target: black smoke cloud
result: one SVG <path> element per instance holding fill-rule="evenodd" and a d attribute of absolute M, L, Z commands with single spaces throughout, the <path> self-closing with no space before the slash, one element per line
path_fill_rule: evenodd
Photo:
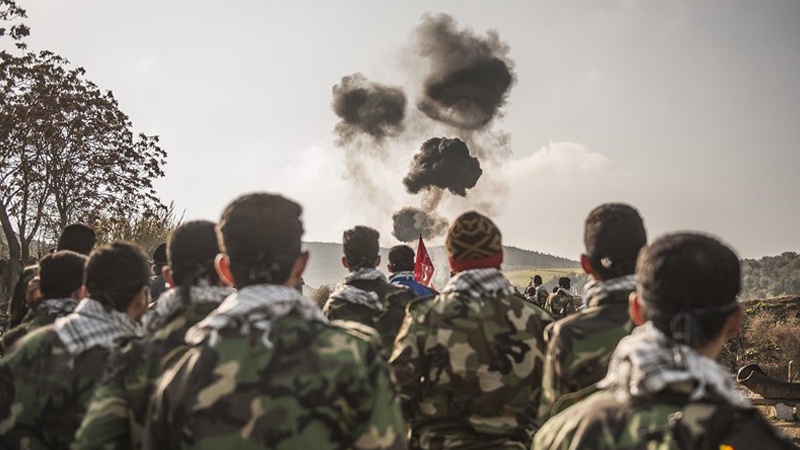
<path fill-rule="evenodd" d="M 411 207 L 404 207 L 392 215 L 393 223 L 393 229 L 392 233 L 399 241 L 406 242 L 410 242 L 416 240 L 421 234 L 424 239 L 429 239 L 444 235 L 447 230 L 449 225 L 446 219 L 435 214 L 429 213 L 417 208 Z"/>
<path fill-rule="evenodd" d="M 420 54 L 430 60 L 430 72 L 424 81 L 423 90 L 417 104 L 418 109 L 431 118 L 464 129 L 473 130 L 483 128 L 497 116 L 500 107 L 504 105 L 509 90 L 515 79 L 512 62 L 508 57 L 509 47 L 500 40 L 496 32 L 490 31 L 483 37 L 475 35 L 470 29 L 458 30 L 456 21 L 450 16 L 442 14 L 434 16 L 425 16 L 416 31 Z"/>
<path fill-rule="evenodd" d="M 479 159 L 471 156 L 469 150 L 464 142 L 456 138 L 432 138 L 424 142 L 418 153 L 414 155 L 409 172 L 403 180 L 404 184 L 409 192 L 415 194 L 422 189 L 436 187 L 448 190 L 454 194 L 466 197 L 466 190 L 474 187 L 482 174 Z"/>
<path fill-rule="evenodd" d="M 406 100 L 405 94 L 401 88 L 368 81 L 362 74 L 356 73 L 342 78 L 340 83 L 333 87 L 333 100 L 332 104 L 334 112 L 341 119 L 335 128 L 341 144 L 349 144 L 357 135 L 366 134 L 379 141 L 389 136 L 393 136 L 402 130 L 402 123 L 405 116 Z"/>

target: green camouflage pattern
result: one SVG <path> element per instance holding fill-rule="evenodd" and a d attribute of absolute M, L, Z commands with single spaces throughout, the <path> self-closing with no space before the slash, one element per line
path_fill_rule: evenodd
<path fill-rule="evenodd" d="M 35 314 L 31 311 L 24 321 L 16 327 L 4 333 L 0 342 L 0 354 L 4 354 L 12 349 L 13 345 L 26 335 L 31 332 L 42 327 L 53 324 L 56 318 L 61 317 L 43 311 Z"/>
<path fill-rule="evenodd" d="M 673 392 L 664 392 L 659 398 L 631 400 L 613 391 L 604 390 L 594 394 L 550 419 L 536 434 L 531 450 L 563 450 L 586 449 L 602 450 L 631 449 L 666 450 L 691 449 L 752 449 L 767 450 L 797 448 L 788 439 L 768 424 L 756 409 L 738 409 L 722 403 L 703 402 L 689 403 L 686 396 Z"/>
<path fill-rule="evenodd" d="M 382 349 L 382 354 L 387 361 L 391 354 L 395 339 L 404 319 L 406 309 L 409 303 L 417 298 L 412 291 L 404 287 L 391 284 L 381 279 L 375 280 L 353 280 L 349 284 L 365 291 L 375 292 L 379 297 L 381 303 L 385 306 L 385 310 L 381 311 L 363 305 L 355 304 L 338 298 L 330 297 L 326 303 L 326 315 L 329 320 L 352 321 L 374 328 L 380 334 Z"/>
<path fill-rule="evenodd" d="M 304 320 L 294 312 L 273 321 L 269 338 L 273 346 L 264 345 L 261 331 L 244 332 L 234 327 L 224 328 L 187 352 L 164 375 L 158 384 L 145 431 L 144 449 L 310 449 L 321 450 L 350 448 L 359 450 L 406 449 L 405 426 L 389 368 L 376 342 L 371 337 L 333 323 Z"/>
<path fill-rule="evenodd" d="M 103 372 L 110 351 L 100 346 L 92 347 L 76 357 L 67 352 L 52 326 L 45 326 L 27 335 L 19 341 L 14 350 L 0 361 L 0 448 L 27 449 L 61 449 L 69 446 L 85 412 L 93 391 Z"/>
<path fill-rule="evenodd" d="M 556 320 L 560 319 L 575 312 L 576 310 L 573 296 L 563 289 L 559 289 L 557 292 L 550 294 L 545 303 L 545 310 Z"/>
<path fill-rule="evenodd" d="M 184 337 L 187 330 L 205 317 L 220 304 L 212 302 L 192 303 L 171 318 L 166 325 L 147 338 L 135 340 L 122 347 L 111 359 L 105 375 L 95 390 L 85 417 L 75 437 L 74 449 L 118 449 L 141 448 L 142 432 L 146 420 L 149 401 L 159 377 L 169 363 L 171 352 L 184 344 Z"/>
<path fill-rule="evenodd" d="M 593 392 L 585 389 L 601 380 L 606 374 L 611 356 L 619 341 L 634 329 L 628 313 L 628 291 L 613 291 L 599 295 L 591 300 L 587 308 L 553 324 L 547 347 L 547 355 L 542 383 L 542 397 L 539 410 L 539 423 L 543 423 L 552 415 L 581 399 L 583 395 L 578 393 Z"/>
<path fill-rule="evenodd" d="M 538 405 L 544 358 L 543 330 L 550 318 L 542 309 L 526 300 L 519 294 L 487 294 L 469 297 L 456 291 L 411 303 L 404 324 L 398 336 L 390 363 L 395 371 L 404 411 L 412 431 L 409 448 L 446 449 L 527 449 L 536 428 L 534 421 Z"/>

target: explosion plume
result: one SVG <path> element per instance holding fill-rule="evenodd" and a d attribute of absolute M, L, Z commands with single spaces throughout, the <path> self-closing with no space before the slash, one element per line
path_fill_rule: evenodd
<path fill-rule="evenodd" d="M 466 197 L 466 190 L 475 186 L 482 173 L 479 160 L 471 156 L 469 150 L 464 142 L 456 138 L 432 138 L 424 142 L 418 153 L 414 155 L 409 172 L 403 180 L 404 184 L 409 192 L 414 194 L 425 188 L 437 187 L 448 190 L 454 194 Z"/>
<path fill-rule="evenodd" d="M 431 118 L 463 129 L 476 130 L 484 127 L 498 115 L 499 108 L 504 105 L 510 86 L 514 83 L 513 64 L 508 57 L 509 47 L 499 39 L 496 32 L 490 30 L 485 37 L 477 36 L 469 29 L 459 30 L 454 19 L 448 15 L 442 14 L 434 16 L 424 16 L 416 32 L 420 54 L 430 60 L 430 72 L 424 81 L 422 94 L 417 103 L 418 109 Z"/>
<path fill-rule="evenodd" d="M 400 87 L 390 86 L 368 81 L 361 73 L 355 74 L 343 77 L 340 82 L 332 88 L 333 96 L 332 106 L 335 113 L 341 120 L 336 126 L 335 130 L 339 137 L 339 144 L 348 145 L 356 136 L 364 134 L 368 135 L 379 141 L 389 136 L 397 135 L 402 129 L 402 123 L 405 116 L 406 98 L 405 94 Z"/>
<path fill-rule="evenodd" d="M 420 209 L 412 207 L 404 207 L 392 215 L 393 223 L 393 229 L 392 233 L 399 241 L 406 242 L 410 242 L 416 240 L 421 234 L 424 240 L 444 235 L 449 225 L 446 219 L 435 214 L 430 214 Z"/>

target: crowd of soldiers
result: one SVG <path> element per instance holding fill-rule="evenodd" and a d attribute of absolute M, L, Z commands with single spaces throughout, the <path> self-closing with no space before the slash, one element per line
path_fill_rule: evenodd
<path fill-rule="evenodd" d="M 278 194 L 256 193 L 238 197 L 225 208 L 218 222 L 192 221 L 176 227 L 164 247 L 164 257 L 148 258 L 134 243 L 118 242 L 96 248 L 92 230 L 79 224 L 66 227 L 56 251 L 41 259 L 25 296 L 31 303 L 29 316 L 4 334 L 0 374 L 0 447 L 18 449 L 586 449 L 775 449 L 796 447 L 768 423 L 738 390 L 730 374 L 714 361 L 726 340 L 740 331 L 744 313 L 736 298 L 740 288 L 740 262 L 732 250 L 715 238 L 697 233 L 666 234 L 648 245 L 644 223 L 636 209 L 623 203 L 602 204 L 590 212 L 585 222 L 582 267 L 589 277 L 576 312 L 566 306 L 570 279 L 561 279 L 556 293 L 546 293 L 540 276 L 523 296 L 502 273 L 503 251 L 501 232 L 491 219 L 476 212 L 465 212 L 451 224 L 445 244 L 452 276 L 438 293 L 413 279 L 414 250 L 400 244 L 389 252 L 388 277 L 380 270 L 379 233 L 361 225 L 344 232 L 342 265 L 349 271 L 320 308 L 301 294 L 302 276 L 310 255 L 302 249 L 302 206 Z M 151 299 L 151 286 L 162 283 L 166 290 Z"/>

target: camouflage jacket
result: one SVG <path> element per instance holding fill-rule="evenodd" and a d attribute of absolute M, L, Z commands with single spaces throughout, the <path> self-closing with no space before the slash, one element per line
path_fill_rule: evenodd
<path fill-rule="evenodd" d="M 350 276 L 334 290 L 322 310 L 329 320 L 337 320 L 357 322 L 373 328 L 381 335 L 382 353 L 387 360 L 390 356 L 396 336 L 403 322 L 407 305 L 417 297 L 410 289 L 390 283 L 382 276 L 370 279 L 361 279 L 357 276 Z M 371 296 L 373 299 L 363 301 L 353 300 L 353 296 Z M 375 270 L 371 273 L 381 274 Z"/>
<path fill-rule="evenodd" d="M 158 383 L 145 431 L 143 449 L 218 449 L 222 448 L 317 449 L 406 449 L 403 417 L 394 390 L 388 365 L 380 355 L 378 344 L 367 336 L 340 327 L 314 315 L 315 306 L 290 287 L 259 285 L 245 288 L 229 298 L 211 315 L 187 333 L 187 342 L 199 342 L 168 369 Z"/>
<path fill-rule="evenodd" d="M 699 402 L 690 402 L 685 392 L 678 389 L 666 391 L 650 399 L 635 399 L 622 397 L 611 391 L 603 390 L 568 408 L 547 421 L 535 436 L 531 450 L 565 450 L 580 449 L 609 450 L 626 449 L 675 450 L 757 449 L 761 450 L 796 449 L 796 445 L 769 424 L 755 408 L 740 409 L 718 400 L 709 399 Z"/>
<path fill-rule="evenodd" d="M 190 304 L 183 303 L 180 289 L 171 289 L 163 294 L 156 305 L 160 310 L 169 311 L 168 317 L 156 319 L 151 317 L 148 322 L 153 334 L 145 338 L 131 341 L 112 356 L 103 378 L 94 391 L 89 407 L 75 438 L 74 449 L 120 449 L 139 448 L 141 444 L 141 433 L 145 423 L 148 404 L 158 378 L 168 364 L 170 352 L 185 344 L 184 337 L 188 329 L 204 318 L 232 293 L 234 289 L 213 287 L 200 288 L 192 287 Z M 157 323 L 161 328 L 153 329 Z"/>
<path fill-rule="evenodd" d="M 625 290 L 602 292 L 589 300 L 587 308 L 554 324 L 547 345 L 547 356 L 542 383 L 542 396 L 539 412 L 539 423 L 543 423 L 552 415 L 580 399 L 580 391 L 601 380 L 606 374 L 611 355 L 620 339 L 629 334 L 633 328 L 628 311 L 628 298 L 631 291 Z"/>
<path fill-rule="evenodd" d="M 390 363 L 395 370 L 404 410 L 412 431 L 410 448 L 443 449 L 467 448 L 510 449 L 527 448 L 535 429 L 534 421 L 538 403 L 544 358 L 543 329 L 550 318 L 542 309 L 525 300 L 496 268 L 463 271 L 454 277 L 437 297 L 412 303 L 397 339 Z"/>
<path fill-rule="evenodd" d="M 574 299 L 565 289 L 559 289 L 557 292 L 550 294 L 546 301 L 545 310 L 550 313 L 553 318 L 557 320 L 575 312 Z"/>
<path fill-rule="evenodd" d="M 11 349 L 14 344 L 25 335 L 41 327 L 52 324 L 58 318 L 67 315 L 74 311 L 78 302 L 70 298 L 56 298 L 50 299 L 42 300 L 36 308 L 36 312 L 31 311 L 26 319 L 19 325 L 3 334 L 0 346 L 0 350 L 4 353 Z"/>
<path fill-rule="evenodd" d="M 672 449 L 701 449 L 742 448 L 777 449 L 796 448 L 765 422 L 738 389 L 731 375 L 713 360 L 701 355 L 687 346 L 673 342 L 650 323 L 646 323 L 621 340 L 612 354 L 607 375 L 596 386 L 601 390 L 554 416 L 544 424 L 535 437 L 533 449 L 618 449 L 623 448 Z"/>
<path fill-rule="evenodd" d="M 19 341 L 14 351 L 4 357 L 0 364 L 0 448 L 63 449 L 68 447 L 81 421 L 96 383 L 101 377 L 109 352 L 104 346 L 94 346 L 76 356 L 71 355 L 65 348 L 51 324 L 30 333 Z"/>

